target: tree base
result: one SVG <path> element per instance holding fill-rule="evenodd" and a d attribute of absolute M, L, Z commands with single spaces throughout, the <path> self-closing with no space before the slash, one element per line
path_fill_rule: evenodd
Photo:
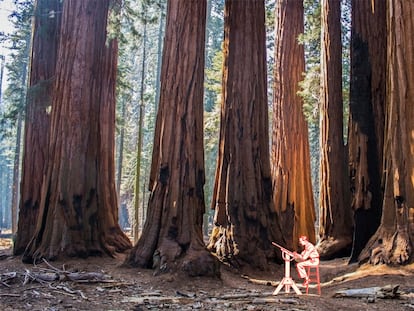
<path fill-rule="evenodd" d="M 325 260 L 330 260 L 336 258 L 346 257 L 350 256 L 352 248 L 352 239 L 344 237 L 340 238 L 327 237 L 320 240 L 316 246 L 320 256 L 320 259 Z"/>
<path fill-rule="evenodd" d="M 413 250 L 410 242 L 409 233 L 405 230 L 398 230 L 394 232 L 390 232 L 384 229 L 380 229 L 368 243 L 365 249 L 361 253 L 359 259 L 359 263 L 368 262 L 373 265 L 385 264 L 388 265 L 401 265 L 413 262 Z"/>
<path fill-rule="evenodd" d="M 180 270 L 184 272 L 187 275 L 191 277 L 201 276 L 220 277 L 220 264 L 217 259 L 207 252 L 203 251 L 199 251 L 197 252 L 193 252 L 187 255 L 185 259 L 181 262 L 180 266 Z"/>

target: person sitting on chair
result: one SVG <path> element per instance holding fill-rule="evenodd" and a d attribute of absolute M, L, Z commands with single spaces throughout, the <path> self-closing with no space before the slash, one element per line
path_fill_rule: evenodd
<path fill-rule="evenodd" d="M 306 270 L 308 266 L 314 267 L 319 265 L 319 254 L 316 248 L 313 244 L 309 242 L 307 236 L 301 236 L 299 239 L 299 243 L 304 247 L 303 251 L 299 254 L 296 252 L 294 252 L 294 259 L 299 262 L 296 265 L 299 276 L 304 280 L 303 286 L 307 286 L 309 282 L 309 277 Z"/>

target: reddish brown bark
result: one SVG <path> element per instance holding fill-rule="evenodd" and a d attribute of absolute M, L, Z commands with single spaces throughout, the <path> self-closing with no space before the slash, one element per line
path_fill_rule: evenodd
<path fill-rule="evenodd" d="M 271 187 L 268 126 L 268 113 L 266 85 L 265 9 L 263 0 L 242 1 L 228 0 L 225 4 L 224 67 L 219 150 L 212 204 L 215 209 L 214 226 L 210 239 L 209 247 L 221 260 L 229 262 L 234 265 L 246 264 L 263 269 L 266 268 L 268 260 L 274 259 L 278 253 L 272 246 L 270 242 L 283 240 L 276 211 L 271 207 L 272 191 Z"/>
<path fill-rule="evenodd" d="M 342 72 L 342 60 L 341 25 L 341 3 L 336 0 L 322 0 L 321 7 L 322 32 L 321 65 L 321 94 L 320 117 L 320 140 L 321 150 L 320 173 L 320 195 L 319 199 L 320 213 L 320 221 L 318 249 L 321 258 L 349 255 L 352 242 L 352 219 L 349 207 L 349 195 L 348 181 L 343 134 Z"/>
<path fill-rule="evenodd" d="M 383 151 L 386 80 L 386 22 L 386 1 L 378 0 L 372 2 L 353 0 L 352 6 L 351 55 L 351 71 L 348 144 L 349 148 L 349 175 L 351 179 L 351 207 L 354 212 L 354 235 L 351 262 L 356 261 L 361 251 L 379 226 L 382 208 L 383 192 L 381 185 L 381 164 Z"/>
<path fill-rule="evenodd" d="M 39 215 L 34 236 L 24 254 L 24 261 L 35 261 L 41 258 L 55 259 L 59 256 L 72 256 L 83 257 L 106 253 L 110 255 L 128 249 L 131 245 L 129 240 L 121 231 L 118 224 L 116 194 L 114 180 L 113 160 L 114 116 L 115 103 L 114 99 L 115 85 L 116 59 L 114 46 L 106 47 L 106 26 L 109 1 L 83 0 L 85 1 L 65 0 L 63 8 L 61 35 L 57 64 L 56 81 L 54 88 L 52 107 L 52 116 L 47 169 L 42 188 Z"/>
<path fill-rule="evenodd" d="M 44 170 L 47 160 L 47 149 L 50 118 L 51 97 L 55 70 L 61 15 L 57 14 L 53 19 L 46 13 L 50 11 L 61 12 L 62 5 L 59 1 L 51 0 L 38 0 L 35 9 L 34 29 L 32 46 L 30 76 L 25 119 L 23 160 L 22 165 L 22 174 L 20 192 L 18 229 L 15 239 L 13 252 L 16 256 L 22 254 L 33 235 L 39 209 L 42 182 L 44 174 Z"/>
<path fill-rule="evenodd" d="M 414 2 L 407 0 L 389 0 L 387 8 L 387 85 L 386 108 L 383 170 L 384 174 L 384 198 L 382 208 L 382 217 L 380 226 L 359 257 L 362 262 L 368 260 L 373 264 L 383 263 L 402 265 L 413 261 L 414 223 L 414 151 L 414 57 L 412 52 L 414 48 L 414 41 L 413 37 L 414 27 L 412 20 L 414 13 Z"/>
<path fill-rule="evenodd" d="M 208 253 L 203 240 L 202 227 L 203 215 L 205 211 L 203 186 L 205 181 L 203 143 L 203 94 L 206 12 L 206 1 L 169 0 L 168 7 L 161 77 L 161 87 L 159 107 L 156 124 L 150 181 L 151 196 L 148 205 L 148 212 L 142 235 L 126 260 L 126 264 L 147 268 L 155 268 L 157 272 L 183 272 L 189 276 L 204 275 L 216 275 L 218 271 L 217 261 Z"/>
<path fill-rule="evenodd" d="M 298 84 L 302 79 L 302 75 L 305 70 L 304 47 L 298 43 L 297 37 L 304 31 L 304 9 L 301 1 L 277 0 L 276 11 L 275 73 L 274 96 L 273 102 L 272 169 L 274 200 L 274 205 L 281 217 L 281 225 L 284 230 L 286 241 L 289 248 L 299 249 L 299 236 L 306 235 L 312 243 L 315 243 L 315 211 L 311 180 L 310 159 L 307 124 L 302 109 L 303 101 L 297 94 L 299 88 Z"/>

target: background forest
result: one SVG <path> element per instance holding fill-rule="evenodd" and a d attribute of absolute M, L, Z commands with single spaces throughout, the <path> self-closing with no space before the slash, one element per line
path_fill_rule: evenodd
<path fill-rule="evenodd" d="M 151 157 L 157 101 L 159 97 L 160 64 L 165 26 L 166 1 L 147 1 L 125 1 L 123 14 L 120 20 L 122 31 L 119 60 L 117 99 L 117 148 L 116 152 L 117 170 L 117 187 L 120 197 L 120 224 L 125 228 L 131 228 L 134 222 L 135 210 L 138 209 L 140 226 L 142 226 L 148 199 L 148 177 Z M 21 132 L 24 125 L 23 119 L 27 76 L 30 53 L 30 42 L 34 1 L 17 1 L 14 13 L 4 8 L 15 29 L 15 33 L 2 33 L 2 45 L 11 51 L 11 55 L 2 55 L 2 70 L 8 70 L 8 75 L 2 81 L 3 88 L 2 101 L 2 137 L 3 141 L 2 164 L 2 181 L 1 228 L 6 229 L 12 226 L 12 203 L 17 208 L 20 168 L 12 165 L 19 162 L 22 140 Z M 206 180 L 205 191 L 207 206 L 211 200 L 217 152 L 219 124 L 221 84 L 224 0 L 210 0 L 208 4 L 206 52 L 205 95 L 205 134 Z M 315 196 L 318 195 L 318 172 L 319 158 L 318 123 L 319 73 L 320 38 L 319 1 L 305 1 L 306 23 L 306 31 L 302 39 L 305 43 L 309 72 L 303 82 L 306 86 L 301 92 L 305 101 L 304 109 L 310 128 L 312 175 Z M 269 110 L 271 114 L 272 85 L 274 49 L 274 15 L 275 1 L 266 1 L 267 19 L 267 37 Z M 344 39 L 349 41 L 349 23 L 350 13 L 349 2 L 344 1 L 344 16 L 343 23 L 345 32 Z M 137 145 L 139 138 L 142 146 L 139 157 Z M 211 224 L 212 210 L 207 209 Z M 344 54 L 345 65 L 348 61 L 348 55 Z M 350 72 L 345 70 L 344 77 Z"/>
<path fill-rule="evenodd" d="M 64 243 L 66 232 L 60 232 L 62 241 L 56 242 L 56 227 L 47 224 L 56 205 L 71 205 L 63 219 L 78 220 L 88 214 L 91 229 L 70 239 L 74 246 L 66 254 L 123 251 L 132 247 L 119 229 L 130 232 L 136 243 L 127 261 L 133 265 L 154 266 L 159 252 L 158 270 L 186 252 L 197 264 L 204 258 L 199 249 L 198 225 L 202 225 L 203 241 L 208 241 L 207 248 L 222 260 L 237 264 L 257 258 L 259 268 L 268 259 L 279 259 L 269 243 L 273 240 L 298 250 L 297 238 L 304 233 L 318 245 L 322 258 L 349 256 L 350 260 L 404 264 L 412 259 L 413 218 L 412 195 L 412 114 L 408 97 L 413 88 L 406 79 L 399 85 L 400 77 L 410 76 L 414 62 L 404 53 L 395 53 L 397 31 L 386 27 L 385 20 L 394 21 L 394 15 L 404 20 L 404 12 L 413 12 L 413 5 L 408 0 L 370 1 L 344 0 L 264 1 L 209 0 L 200 4 L 164 0 L 118 1 L 97 5 L 96 16 L 88 20 L 87 10 L 75 1 L 16 1 L 9 18 L 14 27 L 13 33 L 1 33 L 0 41 L 10 52 L 1 56 L 1 79 L 0 228 L 18 232 L 14 251 L 29 261 L 38 257 L 57 257 L 51 243 Z M 88 96 L 110 103 L 115 96 L 116 110 L 81 98 L 78 113 L 87 112 L 91 126 L 84 123 L 77 129 L 73 122 L 84 118 L 61 111 L 54 112 L 51 103 L 62 102 L 62 107 L 71 107 L 70 96 L 78 82 L 64 75 L 64 68 L 77 61 L 81 52 L 71 48 L 74 43 L 83 42 L 85 60 L 91 59 L 89 51 L 105 50 L 90 66 L 90 76 L 81 76 L 91 89 Z M 168 197 L 180 191 L 163 179 L 174 176 L 173 166 L 162 149 L 164 138 L 168 143 L 183 138 L 182 161 L 203 174 L 196 177 L 195 193 L 204 177 L 203 195 L 195 195 L 197 202 L 183 200 L 184 212 L 179 200 Z M 186 82 L 187 61 L 195 69 L 194 80 L 203 82 L 202 90 L 188 85 L 194 104 L 194 127 L 172 114 L 181 112 L 191 120 L 192 108 L 179 106 L 172 113 L 169 90 L 181 88 L 172 82 L 171 73 Z M 193 128 L 196 136 L 203 131 L 203 155 L 198 154 L 198 138 L 168 132 L 168 123 Z M 43 139 L 50 140 L 49 152 L 27 153 L 27 146 Z M 72 130 L 90 138 L 88 147 L 77 140 L 65 139 Z M 195 274 L 216 273 L 208 263 L 202 273 L 186 261 L 183 268 Z M 191 42 L 187 59 L 171 54 L 182 49 L 180 42 Z M 78 194 L 79 187 L 100 179 L 107 180 L 91 190 Z M 205 205 L 206 213 L 195 211 L 193 220 L 184 209 L 191 205 Z M 199 128 L 196 105 L 203 93 L 203 125 Z M 239 139 L 238 128 L 247 130 L 247 124 L 252 127 L 252 139 Z M 260 165 L 250 165 L 247 147 L 260 159 Z M 40 101 L 46 114 L 33 123 Z M 39 208 L 42 216 L 38 222 L 26 223 Z M 85 15 L 85 25 L 76 21 L 75 8 Z M 403 97 L 385 91 L 389 89 L 408 90 Z M 247 77 L 249 88 L 237 83 L 237 76 Z M 115 123 L 113 144 L 111 131 L 100 125 L 110 123 Z M 193 25 L 198 36 L 183 26 L 176 29 L 180 23 Z M 93 29 L 81 39 L 72 38 L 85 29 Z M 244 26 L 249 21 L 262 42 Z M 86 165 L 90 157 L 96 157 L 97 168 Z M 175 215 L 162 214 L 170 202 Z M 82 234 L 91 237 L 91 245 L 84 245 Z M 48 68 L 41 62 L 45 59 L 57 62 Z M 401 30 L 408 37 L 412 30 L 404 24 Z M 174 238 L 181 249 L 162 238 Z M 84 201 L 95 207 L 86 213 Z M 406 39 L 407 51 L 412 47 L 412 39 Z M 68 154 L 65 145 L 77 145 Z M 188 150 L 195 149 L 194 164 Z M 69 221 L 70 230 L 81 230 Z M 264 64 L 254 56 L 266 56 Z M 94 230 L 105 222 L 104 231 Z M 240 123 L 231 123 L 237 116 L 241 118 Z M 236 157 L 242 149 L 247 156 Z M 247 66 L 251 58 L 258 64 Z M 75 154 L 84 147 L 86 154 Z M 74 157 L 81 164 L 71 165 Z M 176 102 L 184 101 L 176 93 Z M 253 84 L 250 76 L 259 77 Z M 120 228 L 112 223 L 118 219 Z M 259 90 L 264 83 L 265 93 Z"/>

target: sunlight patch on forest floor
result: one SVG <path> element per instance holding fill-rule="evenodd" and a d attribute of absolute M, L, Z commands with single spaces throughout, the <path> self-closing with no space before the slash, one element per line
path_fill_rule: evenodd
<path fill-rule="evenodd" d="M 12 243 L 13 243 L 11 238 L 8 237 L 11 236 L 11 230 L 1 230 L 0 241 L 0 250 L 10 249 L 12 247 Z M 8 238 L 5 238 L 6 237 Z"/>
<path fill-rule="evenodd" d="M 350 281 L 363 278 L 370 276 L 393 275 L 412 276 L 414 272 L 414 263 L 409 265 L 393 267 L 385 265 L 375 265 L 365 264 L 358 268 L 356 271 L 339 276 L 324 284 L 326 285 L 338 282 Z"/>

